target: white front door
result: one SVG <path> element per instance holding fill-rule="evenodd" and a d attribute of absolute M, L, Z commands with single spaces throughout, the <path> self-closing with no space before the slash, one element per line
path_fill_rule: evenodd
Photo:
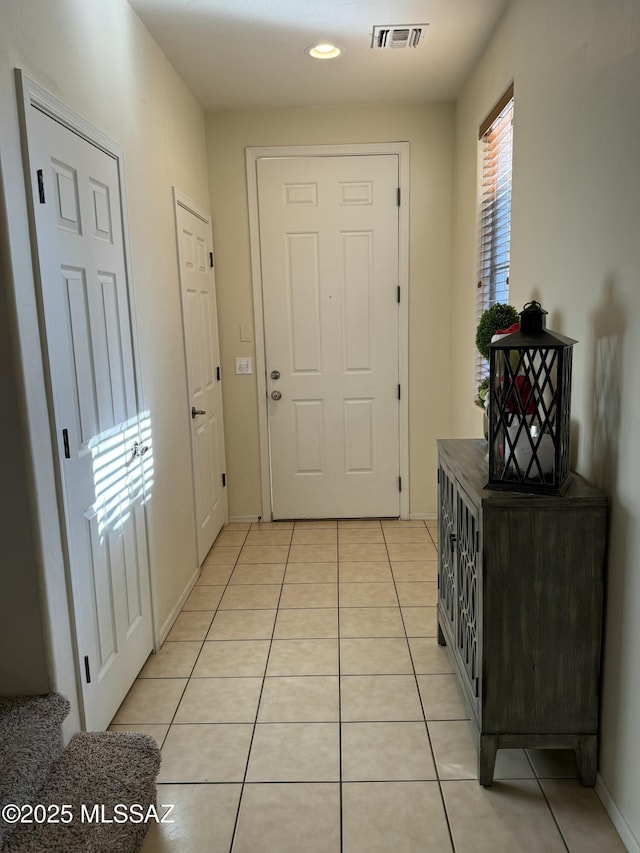
<path fill-rule="evenodd" d="M 58 447 L 74 614 L 86 729 L 105 729 L 152 649 L 152 621 L 144 503 L 147 498 L 153 471 L 150 419 L 138 404 L 133 356 L 129 287 L 125 257 L 118 160 L 31 105 L 27 112 L 27 132 L 42 301 L 53 401 L 55 438 Z"/>
<path fill-rule="evenodd" d="M 267 381 L 272 503 L 273 518 L 399 516 L 399 472 L 398 213 L 398 155 L 363 156 L 329 156 L 259 159 L 257 169 L 258 203 Z"/>
<path fill-rule="evenodd" d="M 227 519 L 227 507 L 224 465 L 224 445 L 216 300 L 209 214 L 196 209 L 192 203 L 176 191 L 176 221 L 189 394 L 189 410 L 192 432 L 192 450 L 199 564 L 203 562 L 221 528 Z"/>

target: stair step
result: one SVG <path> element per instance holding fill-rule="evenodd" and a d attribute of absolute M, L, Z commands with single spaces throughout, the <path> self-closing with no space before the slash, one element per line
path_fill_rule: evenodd
<path fill-rule="evenodd" d="M 12 803 L 20 806 L 34 800 L 48 774 L 52 763 L 62 752 L 61 724 L 69 712 L 70 706 L 66 698 L 58 694 L 50 694 L 41 696 L 0 697 L 0 804 Z M 0 847 L 11 826 L 0 819 Z"/>
<path fill-rule="evenodd" d="M 154 739 L 144 734 L 120 732 L 83 732 L 74 735 L 67 747 L 52 765 L 39 796 L 39 802 L 45 806 L 68 804 L 73 818 L 69 823 L 19 825 L 9 836 L 4 849 L 6 853 L 104 853 L 111 850 L 120 853 L 134 853 L 139 850 L 148 826 L 146 822 L 116 822 L 113 816 L 126 817 L 133 814 L 135 820 L 140 820 L 156 802 L 156 778 L 160 765 L 160 751 Z M 113 811 L 118 803 L 124 808 Z M 134 804 L 141 808 L 129 809 Z"/>

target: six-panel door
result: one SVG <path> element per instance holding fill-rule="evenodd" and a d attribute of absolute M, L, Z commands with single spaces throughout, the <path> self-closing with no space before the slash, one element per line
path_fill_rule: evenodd
<path fill-rule="evenodd" d="M 227 521 L 227 500 L 222 478 L 224 471 L 224 439 L 222 419 L 222 401 L 219 383 L 219 352 L 214 272 L 210 262 L 212 255 L 210 224 L 204 213 L 198 214 L 178 200 L 176 204 L 176 219 L 189 399 L 187 416 L 190 420 L 192 437 L 192 458 L 195 492 L 195 505 L 198 557 L 199 565 L 203 562 L 222 526 Z"/>
<path fill-rule="evenodd" d="M 258 185 L 272 495 L 274 518 L 399 515 L 398 204 L 398 155 L 363 156 L 278 158 L 258 160 Z"/>
<path fill-rule="evenodd" d="M 153 484 L 153 445 L 150 415 L 138 406 L 132 343 L 133 317 L 130 310 L 117 160 L 32 106 L 27 117 L 38 255 L 53 399 L 55 436 L 58 447 L 77 642 L 86 728 L 99 730 L 107 726 L 152 649 L 152 624 L 145 509 Z"/>

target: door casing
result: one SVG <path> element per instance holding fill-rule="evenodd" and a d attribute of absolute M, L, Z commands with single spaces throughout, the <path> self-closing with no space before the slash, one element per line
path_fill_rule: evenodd
<path fill-rule="evenodd" d="M 400 288 L 399 325 L 399 377 L 402 390 L 399 408 L 399 448 L 402 489 L 400 493 L 400 519 L 409 519 L 408 362 L 409 277 L 409 142 L 392 142 L 334 145 L 252 147 L 246 149 L 246 158 L 254 319 L 258 402 L 262 519 L 271 519 L 272 502 L 267 407 L 266 368 L 264 326 L 258 196 L 257 161 L 263 158 L 286 157 L 320 157 L 392 154 L 398 156 L 401 203 L 399 207 L 399 257 L 398 284 Z"/>

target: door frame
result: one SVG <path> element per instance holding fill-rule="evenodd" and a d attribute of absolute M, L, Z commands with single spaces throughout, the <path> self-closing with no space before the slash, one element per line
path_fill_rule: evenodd
<path fill-rule="evenodd" d="M 53 391 L 42 300 L 42 281 L 37 252 L 37 234 L 33 204 L 33 177 L 30 170 L 29 141 L 31 133 L 28 110 L 35 108 L 114 159 L 117 165 L 123 237 L 123 249 L 130 317 L 129 331 L 131 339 L 135 394 L 138 408 L 143 410 L 143 396 L 140 372 L 140 362 L 128 221 L 124 169 L 124 150 L 120 145 L 16 68 L 15 79 L 27 202 L 29 235 L 32 254 L 40 349 L 46 394 L 46 403 L 51 441 L 47 448 L 50 453 L 54 473 L 57 505 L 57 520 L 60 532 L 64 567 L 65 593 L 73 655 L 73 665 L 78 706 L 83 727 L 85 721 L 79 644 L 77 634 L 68 541 L 68 530 L 63 485 L 63 474 L 56 449 L 59 442 L 53 399 Z M 142 508 L 145 519 L 145 538 L 142 546 L 146 555 L 146 570 L 149 578 L 151 631 L 154 651 L 158 651 L 160 645 L 157 629 L 158 622 L 154 589 L 149 531 L 152 521 L 150 507 L 146 502 Z M 48 611 L 47 615 L 55 667 L 60 668 L 57 652 L 63 647 L 66 637 L 58 633 L 56 622 Z"/>
<path fill-rule="evenodd" d="M 409 142 L 257 147 L 247 147 L 246 154 L 250 244 L 255 337 L 256 374 L 258 401 L 262 519 L 271 520 L 272 514 L 271 471 L 268 432 L 265 333 L 258 202 L 258 160 L 272 158 L 393 155 L 398 157 L 401 203 L 399 207 L 398 262 L 398 284 L 400 288 L 399 321 L 399 382 L 403 390 L 399 402 L 399 458 L 402 489 L 399 496 L 400 519 L 409 519 L 409 440 L 408 377 L 409 267 L 409 161 L 410 147 Z"/>

